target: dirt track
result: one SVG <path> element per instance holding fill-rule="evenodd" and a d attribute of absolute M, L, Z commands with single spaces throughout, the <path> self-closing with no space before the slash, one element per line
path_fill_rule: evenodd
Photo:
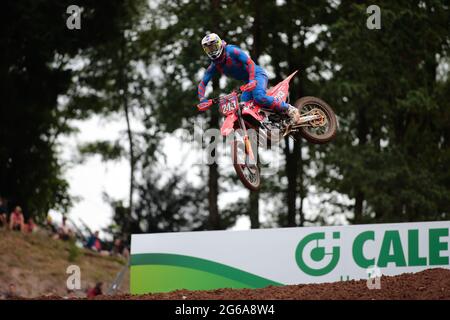
<path fill-rule="evenodd" d="M 192 300 L 210 299 L 214 300 L 225 299 L 241 299 L 245 300 L 250 299 L 279 299 L 288 300 L 293 299 L 297 300 L 338 299 L 387 299 L 391 300 L 414 299 L 421 299 L 450 300 L 450 269 L 431 269 L 413 274 L 407 274 L 391 277 L 386 276 L 381 278 L 381 289 L 368 290 L 366 281 L 351 281 L 322 284 L 296 285 L 277 287 L 269 287 L 261 289 L 222 289 L 207 291 L 196 291 L 180 290 L 168 293 L 140 295 L 122 295 L 110 297 L 104 296 L 97 297 L 96 299 L 141 300 L 177 300 L 181 299 Z"/>

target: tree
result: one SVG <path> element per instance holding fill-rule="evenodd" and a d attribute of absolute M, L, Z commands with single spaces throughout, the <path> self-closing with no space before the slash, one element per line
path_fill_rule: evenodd
<path fill-rule="evenodd" d="M 265 50 L 271 58 L 271 64 L 274 69 L 275 76 L 274 83 L 279 82 L 295 70 L 299 70 L 299 74 L 291 81 L 290 96 L 291 104 L 303 96 L 318 94 L 322 77 L 320 73 L 320 67 L 322 56 L 320 49 L 323 45 L 314 37 L 321 32 L 322 27 L 332 21 L 333 8 L 328 1 L 303 1 L 289 0 L 280 5 L 273 3 L 268 12 L 268 21 L 263 32 L 267 36 Z M 311 180 L 306 170 L 311 164 L 311 160 L 303 157 L 303 153 L 310 154 L 316 147 L 308 144 L 304 144 L 300 138 L 293 141 L 289 138 L 285 138 L 283 149 L 285 160 L 285 169 L 280 172 L 280 176 L 287 176 L 287 185 L 282 187 L 284 194 L 285 202 L 281 208 L 276 209 L 276 211 L 286 213 L 277 219 L 282 226 L 290 226 L 303 225 L 306 220 L 303 211 L 303 203 L 308 193 L 308 184 Z"/>
<path fill-rule="evenodd" d="M 342 3 L 338 8 L 338 20 L 330 26 L 327 42 L 331 45 L 330 57 L 332 77 L 324 87 L 324 93 L 335 108 L 341 120 L 338 137 L 320 157 L 324 163 L 317 180 L 325 192 L 336 190 L 354 200 L 352 205 L 341 205 L 344 212 L 352 210 L 353 214 L 348 216 L 353 223 L 373 222 L 433 220 L 447 218 L 450 208 L 448 170 L 444 169 L 448 156 L 449 104 L 443 95 L 448 94 L 448 72 L 438 77 L 438 72 L 443 63 L 447 63 L 450 43 L 448 29 L 449 7 L 441 1 L 402 1 L 398 2 L 380 1 L 379 5 L 382 13 L 381 30 L 370 30 L 366 28 L 366 3 Z"/>
<path fill-rule="evenodd" d="M 161 71 L 161 75 L 156 79 L 153 85 L 154 100 L 158 107 L 155 111 L 156 121 L 163 125 L 164 130 L 169 133 L 183 127 L 191 129 L 195 118 L 203 116 L 197 114 L 195 106 L 198 102 L 197 96 L 198 72 L 209 65 L 200 45 L 200 41 L 207 32 L 215 32 L 220 34 L 231 41 L 244 38 L 244 34 L 240 28 L 241 7 L 233 1 L 193 1 L 187 2 L 169 1 L 159 4 L 151 16 L 151 27 L 147 35 L 148 50 L 152 53 L 150 63 L 157 64 Z M 208 175 L 206 181 L 208 193 L 209 222 L 208 229 L 221 229 L 226 227 L 221 220 L 218 203 L 220 170 L 218 163 L 208 164 Z M 216 110 L 211 110 L 207 115 L 206 122 L 209 128 L 218 128 L 219 118 Z M 212 79 L 213 95 L 219 95 L 219 78 Z M 192 39 L 197 39 L 197 45 L 193 45 Z M 204 19 L 204 12 L 208 12 L 208 18 Z"/>
<path fill-rule="evenodd" d="M 95 109 L 94 105 L 85 104 L 81 105 L 58 103 L 58 99 L 70 93 L 75 72 L 72 62 L 81 50 L 94 52 L 104 43 L 112 38 L 116 29 L 117 18 L 122 14 L 117 10 L 120 2 L 100 1 L 78 1 L 78 5 L 84 8 L 82 16 L 82 28 L 78 30 L 70 30 L 66 27 L 67 7 L 73 3 L 69 1 L 52 1 L 34 0 L 32 1 L 7 1 L 2 3 L 1 26 L 4 31 L 0 37 L 1 54 L 0 71 L 0 92 L 2 103 L 0 107 L 0 182 L 0 194 L 9 199 L 11 204 L 21 204 L 29 215 L 34 215 L 38 220 L 44 217 L 51 208 L 66 211 L 71 204 L 71 200 L 68 194 L 68 184 L 62 177 L 64 166 L 58 156 L 58 136 L 71 132 L 68 120 L 82 118 Z"/>
<path fill-rule="evenodd" d="M 143 156 L 148 157 L 153 157 L 156 150 L 150 147 L 158 142 L 160 134 L 150 135 L 146 133 L 138 133 L 132 126 L 132 116 L 148 118 L 151 112 L 148 75 L 143 65 L 143 60 L 146 60 L 145 50 L 141 45 L 141 35 L 146 30 L 145 19 L 149 5 L 143 0 L 127 0 L 120 3 L 121 17 L 116 21 L 117 29 L 111 41 L 106 42 L 95 51 L 85 53 L 84 58 L 90 60 L 89 64 L 79 72 L 78 90 L 74 95 L 74 103 L 79 104 L 87 100 L 93 102 L 100 107 L 98 112 L 106 116 L 113 113 L 123 114 L 126 124 L 127 148 L 122 147 L 123 142 L 117 141 L 98 141 L 81 147 L 81 151 L 85 154 L 100 154 L 107 159 L 114 159 L 127 156 L 130 169 L 130 176 L 128 198 L 128 216 L 131 220 L 134 213 L 134 203 L 137 174 L 139 167 L 139 162 Z M 129 221 L 125 219 L 122 230 L 125 234 L 129 234 Z M 90 94 L 85 94 L 86 90 Z"/>
<path fill-rule="evenodd" d="M 177 172 L 169 174 L 160 169 L 153 168 L 148 170 L 143 183 L 137 186 L 138 192 L 138 198 L 135 208 L 135 214 L 130 217 L 127 207 L 120 201 L 110 201 L 115 213 L 113 218 L 114 224 L 118 226 L 116 231 L 117 235 L 123 236 L 125 231 L 123 226 L 129 226 L 129 233 L 145 233 L 168 232 L 202 230 L 207 226 L 207 202 L 206 191 L 202 188 L 197 188 L 185 180 L 185 174 Z"/>

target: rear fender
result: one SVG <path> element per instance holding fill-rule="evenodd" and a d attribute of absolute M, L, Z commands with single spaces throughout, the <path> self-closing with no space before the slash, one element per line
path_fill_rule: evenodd
<path fill-rule="evenodd" d="M 298 71 L 295 71 L 285 79 L 279 83 L 275 86 L 267 90 L 267 95 L 271 96 L 281 101 L 286 101 L 287 98 L 289 94 L 289 83 L 292 78 Z"/>

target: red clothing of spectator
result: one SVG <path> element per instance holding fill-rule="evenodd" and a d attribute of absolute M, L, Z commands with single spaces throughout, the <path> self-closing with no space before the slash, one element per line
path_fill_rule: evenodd
<path fill-rule="evenodd" d="M 92 288 L 87 291 L 87 298 L 92 298 L 99 295 L 102 295 L 102 288 L 103 284 L 100 282 L 98 283 L 97 283 L 95 287 Z"/>
<path fill-rule="evenodd" d="M 25 226 L 25 231 L 29 233 L 31 233 L 35 230 L 37 226 L 34 222 L 32 218 L 31 217 L 28 221 L 28 222 Z"/>
<path fill-rule="evenodd" d="M 17 206 L 10 216 L 10 229 L 12 230 L 23 231 L 24 227 L 24 217 L 22 211 L 22 209 L 18 206 Z"/>
<path fill-rule="evenodd" d="M 101 243 L 99 239 L 97 238 L 94 243 L 94 248 L 95 246 L 96 250 L 100 252 L 101 250 Z"/>

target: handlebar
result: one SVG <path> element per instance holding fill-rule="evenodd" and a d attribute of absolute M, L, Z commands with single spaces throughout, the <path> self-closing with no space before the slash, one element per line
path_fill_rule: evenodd
<path fill-rule="evenodd" d="M 223 95 L 222 97 L 218 97 L 210 99 L 197 105 L 198 110 L 201 111 L 205 111 L 209 109 L 212 104 L 218 104 L 220 100 L 224 98 Z M 246 84 L 239 87 L 235 89 L 229 94 L 227 96 L 233 93 L 235 93 L 238 95 L 242 94 L 242 93 L 247 91 L 251 91 L 255 88 L 257 84 L 255 80 L 251 82 Z"/>
<path fill-rule="evenodd" d="M 197 104 L 197 107 L 199 111 L 207 111 L 213 103 L 212 99 L 210 99 L 205 102 L 203 102 L 199 104 Z"/>

